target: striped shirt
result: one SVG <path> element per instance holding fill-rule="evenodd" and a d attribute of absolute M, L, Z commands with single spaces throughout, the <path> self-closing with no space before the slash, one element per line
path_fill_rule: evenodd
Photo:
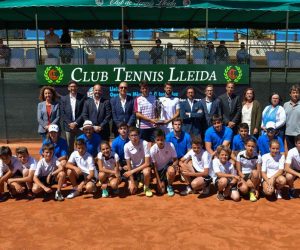
<path fill-rule="evenodd" d="M 154 96 L 150 95 L 146 96 L 148 97 L 140 96 L 135 99 L 134 108 L 135 112 L 138 112 L 142 114 L 142 115 L 151 119 L 155 119 L 155 115 L 156 99 Z M 152 123 L 141 119 L 140 122 L 140 128 L 143 129 L 147 129 L 152 128 L 155 126 Z"/>

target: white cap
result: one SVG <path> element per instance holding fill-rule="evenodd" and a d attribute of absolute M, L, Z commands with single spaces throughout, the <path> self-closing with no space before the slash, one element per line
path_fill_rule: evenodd
<path fill-rule="evenodd" d="M 275 129 L 276 127 L 274 122 L 273 121 L 269 121 L 268 123 L 267 121 L 266 128 L 267 129 L 271 129 L 269 128 Z"/>
<path fill-rule="evenodd" d="M 92 121 L 88 120 L 86 120 L 85 122 L 84 120 L 83 126 L 79 129 L 82 130 L 87 127 L 93 127 L 93 125 Z"/>
<path fill-rule="evenodd" d="M 54 124 L 51 124 L 48 129 L 49 132 L 59 132 L 59 128 L 58 125 Z"/>

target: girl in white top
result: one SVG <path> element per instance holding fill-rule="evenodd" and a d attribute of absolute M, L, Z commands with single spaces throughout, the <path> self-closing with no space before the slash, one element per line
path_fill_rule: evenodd
<path fill-rule="evenodd" d="M 20 191 L 24 192 L 24 184 L 25 182 L 28 190 L 27 197 L 28 199 L 32 199 L 33 197 L 32 189 L 34 172 L 35 172 L 37 165 L 37 163 L 35 159 L 29 155 L 28 150 L 26 147 L 19 147 L 17 148 L 16 149 L 16 155 L 18 159 L 18 160 L 22 166 L 22 176 L 17 176 L 16 178 L 12 178 L 8 179 L 7 183 L 10 185 L 14 186 L 14 188 L 17 192 Z"/>
<path fill-rule="evenodd" d="M 284 168 L 285 156 L 281 154 L 280 153 L 280 146 L 278 140 L 272 140 L 270 143 L 270 153 L 266 154 L 262 156 L 262 177 L 264 181 L 263 184 L 263 190 L 266 196 L 270 196 L 275 192 L 278 199 L 282 198 L 281 194 L 281 190 L 284 186 L 286 184 L 286 180 L 284 176 L 283 177 Z"/>
<path fill-rule="evenodd" d="M 261 179 L 260 175 L 261 171 L 261 156 L 257 154 L 256 149 L 256 142 L 253 138 L 249 138 L 245 143 L 245 150 L 238 153 L 236 161 L 236 167 L 238 174 L 241 178 L 241 180 L 238 185 L 238 189 L 242 194 L 246 194 L 249 192 L 250 201 L 257 201 L 259 193 L 259 184 Z"/>
<path fill-rule="evenodd" d="M 300 135 L 295 136 L 295 147 L 289 150 L 286 159 L 285 163 L 286 181 L 289 187 L 289 198 L 297 198 L 298 196 L 295 191 L 294 186 L 294 182 L 296 178 L 300 178 Z"/>
<path fill-rule="evenodd" d="M 235 201 L 240 201 L 240 196 L 236 186 L 240 178 L 237 174 L 233 164 L 230 161 L 231 151 L 229 147 L 222 145 L 217 147 L 216 154 L 218 158 L 215 158 L 212 163 L 213 167 L 215 184 L 218 191 L 217 194 L 217 199 L 224 202 L 225 197 L 229 197 Z"/>
<path fill-rule="evenodd" d="M 209 194 L 209 186 L 212 179 L 210 175 L 211 161 L 211 155 L 207 151 L 202 148 L 202 141 L 200 137 L 195 137 L 192 141 L 192 149 L 187 152 L 181 160 L 181 173 L 184 178 L 188 184 L 185 190 L 180 195 L 186 195 L 192 192 L 192 191 L 196 192 L 202 190 L 205 195 Z"/>
<path fill-rule="evenodd" d="M 112 189 L 117 193 L 119 182 L 120 184 L 121 178 L 120 180 L 119 158 L 118 154 L 115 153 L 111 151 L 111 148 L 108 142 L 102 142 L 100 146 L 100 151 L 97 156 L 98 160 L 99 172 L 99 180 L 101 183 L 102 193 L 102 197 L 105 198 L 109 196 L 109 194 L 107 190 L 108 183 L 109 183 Z"/>
<path fill-rule="evenodd" d="M 96 185 L 97 171 L 94 162 L 93 156 L 87 152 L 85 140 L 83 139 L 78 139 L 75 144 L 76 150 L 71 154 L 69 159 L 66 165 L 67 173 L 73 188 L 72 192 L 67 196 L 68 199 L 72 199 L 81 194 L 84 188 L 85 188 L 86 193 L 94 193 L 96 190 Z"/>

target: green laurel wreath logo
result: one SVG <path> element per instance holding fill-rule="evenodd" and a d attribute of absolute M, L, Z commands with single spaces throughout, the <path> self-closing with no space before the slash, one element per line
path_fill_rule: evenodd
<path fill-rule="evenodd" d="M 225 68 L 224 75 L 224 76 L 227 82 L 232 82 L 232 81 L 236 83 L 237 83 L 241 80 L 243 73 L 242 74 L 242 69 L 238 66 L 228 66 Z M 230 78 L 230 75 L 229 77 L 228 72 L 233 68 L 235 68 L 237 70 L 238 74 L 238 76 L 234 79 Z"/>
<path fill-rule="evenodd" d="M 62 79 L 63 79 L 64 75 L 62 68 L 58 66 L 50 66 L 46 67 L 46 68 L 44 72 L 44 76 L 46 81 L 51 84 L 57 84 L 61 83 Z M 49 72 L 52 70 L 56 70 L 59 74 L 59 75 L 58 79 L 51 79 L 50 75 L 49 77 Z"/>

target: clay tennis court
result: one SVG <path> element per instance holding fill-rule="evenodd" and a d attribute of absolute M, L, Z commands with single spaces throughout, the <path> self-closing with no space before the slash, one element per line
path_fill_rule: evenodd
<path fill-rule="evenodd" d="M 221 248 L 242 249 L 298 249 L 300 242 L 299 214 L 300 199 L 289 200 L 269 201 L 263 198 L 254 203 L 246 200 L 236 203 L 232 201 L 218 202 L 215 195 L 204 198 L 199 198 L 194 194 L 182 198 L 178 193 L 172 199 L 167 196 L 147 198 L 142 195 L 110 198 L 97 198 L 87 195 L 62 202 L 37 198 L 33 201 L 12 199 L 0 204 L 1 223 L 0 230 L 0 249 L 115 249 L 179 249 L 217 249 Z M 33 156 L 37 156 L 40 143 L 26 142 L 9 144 L 12 149 L 20 145 L 27 146 Z M 175 190 L 182 190 L 183 184 L 178 181 Z M 67 187 L 64 196 L 68 193 L 71 188 Z M 123 189 L 120 194 L 125 194 Z M 299 182 L 296 183 L 299 189 Z"/>

